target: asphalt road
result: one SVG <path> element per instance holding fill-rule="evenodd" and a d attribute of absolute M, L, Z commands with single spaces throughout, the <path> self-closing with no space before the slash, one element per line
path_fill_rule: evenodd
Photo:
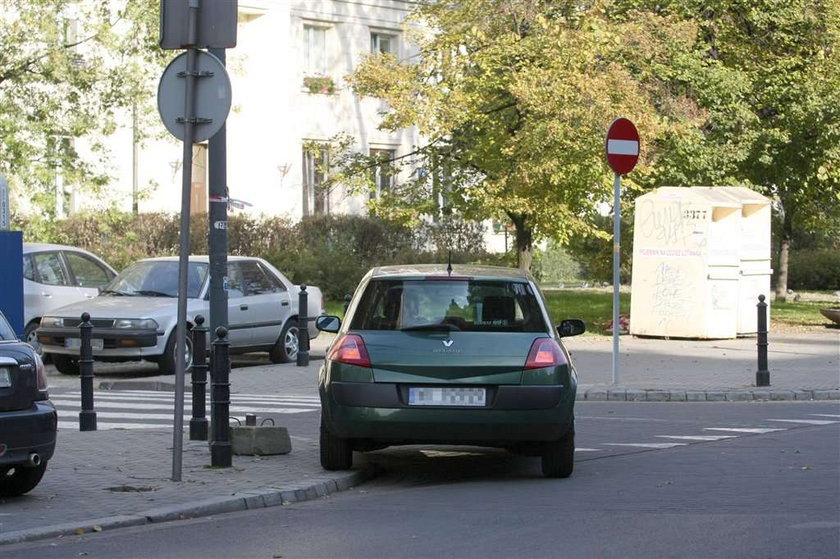
<path fill-rule="evenodd" d="M 835 402 L 663 403 L 586 402 L 577 404 L 577 453 L 575 474 L 565 481 L 540 478 L 538 459 L 511 456 L 495 450 L 449 447 L 388 449 L 364 456 L 383 470 L 378 479 L 359 488 L 316 501 L 195 520 L 5 547 L 4 557 L 548 557 L 780 557 L 834 558 L 840 555 L 840 406 Z"/>

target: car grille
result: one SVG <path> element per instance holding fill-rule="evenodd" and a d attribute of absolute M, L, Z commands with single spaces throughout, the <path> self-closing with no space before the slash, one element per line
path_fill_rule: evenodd
<path fill-rule="evenodd" d="M 90 321 L 92 326 L 98 328 L 113 328 L 115 321 L 114 319 L 93 319 Z M 78 328 L 81 323 L 81 319 L 73 318 L 64 318 L 62 324 L 65 327 Z"/>

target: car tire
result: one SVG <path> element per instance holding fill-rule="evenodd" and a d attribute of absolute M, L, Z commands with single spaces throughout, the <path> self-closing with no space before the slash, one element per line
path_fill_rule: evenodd
<path fill-rule="evenodd" d="M 52 361 L 56 368 L 61 374 L 74 376 L 78 376 L 80 374 L 79 359 L 66 355 L 56 354 L 52 354 Z"/>
<path fill-rule="evenodd" d="M 163 354 L 157 360 L 160 373 L 164 375 L 176 374 L 176 348 L 177 330 L 173 330 L 168 340 Z M 191 338 L 188 334 L 185 339 L 186 343 L 185 352 L 185 370 L 191 366 L 192 352 L 192 342 Z"/>
<path fill-rule="evenodd" d="M 329 471 L 348 470 L 352 468 L 353 452 L 350 440 L 338 437 L 330 433 L 324 424 L 322 418 L 320 429 L 320 461 L 323 468 Z"/>
<path fill-rule="evenodd" d="M 7 497 L 18 496 L 26 493 L 36 487 L 42 478 L 46 470 L 47 465 L 47 461 L 42 461 L 37 467 L 25 467 L 21 465 L 13 465 L 0 475 L 0 497 Z"/>
<path fill-rule="evenodd" d="M 33 320 L 25 327 L 24 337 L 25 341 L 30 344 L 39 356 L 46 362 L 47 356 L 43 354 L 43 349 L 37 339 L 36 332 L 40 324 L 39 320 Z"/>
<path fill-rule="evenodd" d="M 275 344 L 269 352 L 269 357 L 272 363 L 287 363 L 296 361 L 299 348 L 298 335 L 297 318 L 293 317 L 288 320 Z"/>
<path fill-rule="evenodd" d="M 558 441 L 551 442 L 545 444 L 541 457 L 541 463 L 543 475 L 550 478 L 567 478 L 572 474 L 574 467 L 574 458 L 575 446 L 574 437 L 575 433 L 574 428 L 574 424 L 572 424 L 565 435 Z"/>

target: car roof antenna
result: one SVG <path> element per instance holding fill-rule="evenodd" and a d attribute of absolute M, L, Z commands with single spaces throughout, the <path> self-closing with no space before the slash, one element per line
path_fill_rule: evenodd
<path fill-rule="evenodd" d="M 448 252 L 448 262 L 447 271 L 449 276 L 451 277 L 452 272 L 451 253 L 451 248 Z"/>

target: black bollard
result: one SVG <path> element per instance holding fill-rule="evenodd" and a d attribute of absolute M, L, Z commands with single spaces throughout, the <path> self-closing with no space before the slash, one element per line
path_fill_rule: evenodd
<path fill-rule="evenodd" d="M 768 368 L 768 322 L 767 311 L 768 305 L 765 301 L 765 296 L 762 294 L 758 296 L 759 302 L 757 306 L 757 362 L 758 368 L 756 374 L 756 387 L 770 386 L 770 374 Z"/>
<path fill-rule="evenodd" d="M 93 326 L 90 322 L 90 313 L 84 312 L 81 316 L 80 333 L 81 337 L 80 344 L 80 357 L 79 362 L 81 389 L 81 410 L 79 414 L 79 421 L 80 431 L 97 431 L 97 418 L 94 409 L 93 380 L 93 367 L 91 334 Z"/>
<path fill-rule="evenodd" d="M 196 315 L 195 324 L 191 330 L 193 347 L 191 368 L 192 396 L 192 416 L 190 420 L 190 440 L 208 440 L 208 421 L 206 417 L 206 394 L 208 366 L 206 360 L 207 327 L 203 326 L 205 320 L 202 315 Z"/>
<path fill-rule="evenodd" d="M 216 330 L 217 339 L 212 342 L 211 347 L 212 384 L 211 405 L 211 416 L 213 428 L 213 438 L 210 443 L 211 457 L 211 467 L 232 467 L 232 451 L 229 420 L 230 404 L 230 386 L 229 377 L 230 373 L 229 342 L 226 338 L 228 333 L 227 329 L 220 326 Z"/>
<path fill-rule="evenodd" d="M 298 341 L 297 366 L 307 366 L 309 363 L 309 344 L 308 321 L 308 294 L 306 284 L 300 286 L 299 302 L 298 325 Z"/>

